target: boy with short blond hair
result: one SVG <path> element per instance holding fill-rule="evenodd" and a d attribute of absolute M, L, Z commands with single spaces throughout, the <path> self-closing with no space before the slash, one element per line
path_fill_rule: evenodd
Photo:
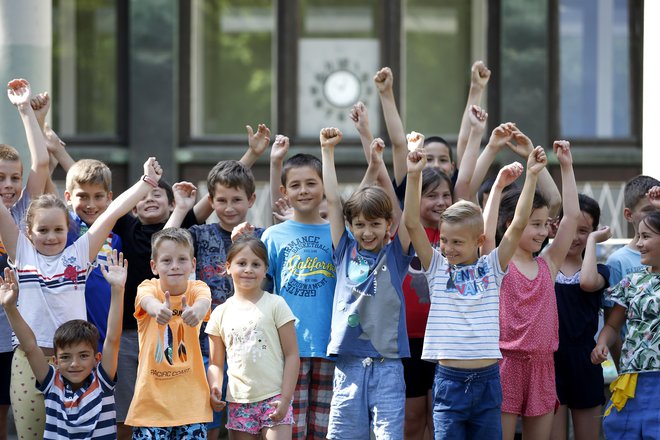
<path fill-rule="evenodd" d="M 67 244 L 73 243 L 89 229 L 97 218 L 105 211 L 112 200 L 111 181 L 112 177 L 111 170 L 103 162 L 92 159 L 81 159 L 71 166 L 66 176 L 66 186 L 64 197 L 71 209 L 70 214 L 71 220 L 69 233 L 67 239 Z M 97 327 L 100 333 L 99 350 L 102 350 L 107 326 L 107 318 L 110 305 L 111 287 L 102 275 L 101 269 L 98 265 L 89 273 L 85 290 L 85 296 L 87 319 Z M 111 230 L 97 257 L 97 262 L 104 264 L 106 255 L 113 250 L 122 251 L 122 242 L 120 237 Z"/>
<path fill-rule="evenodd" d="M 199 332 L 202 321 L 207 319 L 211 300 L 210 288 L 202 281 L 193 281 L 189 279 L 194 270 L 196 261 L 193 255 L 192 237 L 187 230 L 178 228 L 166 228 L 155 233 L 152 238 L 152 257 L 150 264 L 154 275 L 158 277 L 140 283 L 135 301 L 135 317 L 138 322 L 139 346 L 139 361 L 135 392 L 125 423 L 134 427 L 133 439 L 167 438 L 206 439 L 206 423 L 212 419 L 209 391 L 199 341 Z"/>
<path fill-rule="evenodd" d="M 271 291 L 283 297 L 297 318 L 295 324 L 300 356 L 299 376 L 293 398 L 294 424 L 293 439 L 326 439 L 329 417 L 329 407 L 332 397 L 332 383 L 334 364 L 326 355 L 330 336 L 331 314 L 336 278 L 335 266 L 332 259 L 332 245 L 329 223 L 321 217 L 320 208 L 324 195 L 321 161 L 317 157 L 307 154 L 296 154 L 280 165 L 288 148 L 288 139 L 280 138 L 281 142 L 275 141 L 271 155 L 271 162 L 277 161 L 282 170 L 277 182 L 271 174 L 271 186 L 279 189 L 281 196 L 287 200 L 293 211 L 293 218 L 267 228 L 262 237 L 269 254 L 268 278 L 272 283 Z"/>

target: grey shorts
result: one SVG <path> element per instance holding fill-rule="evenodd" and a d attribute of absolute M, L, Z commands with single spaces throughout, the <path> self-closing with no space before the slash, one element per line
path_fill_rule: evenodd
<path fill-rule="evenodd" d="M 117 368 L 117 380 L 115 391 L 116 419 L 118 423 L 123 423 L 126 418 L 134 392 L 137 372 L 139 347 L 137 329 L 123 330 L 121 337 Z"/>

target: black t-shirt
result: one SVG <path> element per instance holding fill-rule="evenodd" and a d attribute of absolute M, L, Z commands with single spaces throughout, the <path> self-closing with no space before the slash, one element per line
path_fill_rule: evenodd
<path fill-rule="evenodd" d="M 607 281 L 604 288 L 596 292 L 586 292 L 581 289 L 578 281 L 572 284 L 555 283 L 559 323 L 559 349 L 580 346 L 595 346 L 594 337 L 598 329 L 598 318 L 603 296 L 603 291 L 608 287 L 609 271 L 607 265 L 597 264 L 598 273 Z"/>
<path fill-rule="evenodd" d="M 151 238 L 154 233 L 162 229 L 166 223 L 144 225 L 134 216 L 127 214 L 118 220 L 113 230 L 114 233 L 120 236 L 122 240 L 124 257 L 128 260 L 128 270 L 124 296 L 123 329 L 137 329 L 137 322 L 133 315 L 135 310 L 135 300 L 138 286 L 142 281 L 156 277 L 150 267 L 151 253 Z M 182 223 L 181 228 L 188 228 L 198 223 L 192 209 L 186 215 Z"/>

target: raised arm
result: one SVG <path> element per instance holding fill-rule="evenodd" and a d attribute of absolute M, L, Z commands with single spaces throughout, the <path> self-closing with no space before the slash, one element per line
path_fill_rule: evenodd
<path fill-rule="evenodd" d="M 554 239 L 542 252 L 552 271 L 553 279 L 566 256 L 574 237 L 577 227 L 577 221 L 580 214 L 577 189 L 575 178 L 572 165 L 572 158 L 570 150 L 570 145 L 568 141 L 554 141 L 553 147 L 561 167 L 562 185 L 563 215 Z"/>
<path fill-rule="evenodd" d="M 501 268 L 506 268 L 510 260 L 513 256 L 531 214 L 534 195 L 539 174 L 547 164 L 547 158 L 542 147 L 538 146 L 530 153 L 527 164 L 527 172 L 525 181 L 519 198 L 516 207 L 512 221 L 506 230 L 498 248 L 498 255 Z"/>
<path fill-rule="evenodd" d="M 558 215 L 562 200 L 558 188 L 546 167 L 539 175 L 538 188 L 540 193 L 548 203 L 549 207 L 549 217 L 553 218 Z M 506 142 L 508 147 L 522 158 L 527 158 L 534 147 L 532 141 L 518 128 L 514 124 L 512 134 L 512 141 Z"/>
<path fill-rule="evenodd" d="M 596 245 L 606 241 L 613 236 L 608 226 L 604 226 L 595 231 L 591 232 L 588 237 L 581 268 L 580 279 L 580 288 L 586 292 L 600 292 L 606 286 L 608 281 L 598 272 L 597 267 Z"/>
<path fill-rule="evenodd" d="M 433 254 L 433 249 L 429 241 L 425 231 L 420 221 L 420 215 L 422 172 L 427 163 L 426 154 L 422 148 L 424 141 L 424 136 L 415 132 L 411 132 L 408 136 L 408 149 L 411 150 L 408 154 L 407 159 L 407 181 L 404 204 L 403 215 L 403 221 L 417 256 L 419 258 L 424 270 L 428 270 L 430 266 Z"/>
<path fill-rule="evenodd" d="M 370 145 L 374 138 L 369 125 L 368 110 L 362 101 L 358 101 L 352 108 L 348 115 L 354 123 L 357 131 L 359 135 L 365 158 L 368 162 L 370 159 Z"/>
<path fill-rule="evenodd" d="M 343 214 L 338 183 L 336 173 L 334 155 L 334 149 L 342 138 L 342 134 L 340 130 L 336 128 L 323 128 L 320 133 L 320 140 L 322 155 L 322 166 L 324 187 L 328 208 L 328 220 L 330 224 L 333 246 L 337 247 L 345 229 L 345 222 Z"/>
<path fill-rule="evenodd" d="M 486 88 L 491 72 L 482 61 L 477 61 L 472 65 L 471 72 L 471 82 L 466 105 L 461 122 L 457 143 L 457 158 L 456 163 L 459 171 L 468 140 L 470 131 L 470 125 L 469 116 L 470 110 L 473 105 L 480 105 L 481 100 L 483 93 Z"/>
<path fill-rule="evenodd" d="M 197 189 L 195 185 L 190 182 L 183 181 L 172 184 L 172 189 L 174 196 L 174 209 L 163 229 L 171 227 L 180 227 L 185 217 L 190 210 L 190 209 L 194 209 L 197 193 Z"/>
<path fill-rule="evenodd" d="M 389 136 L 392 143 L 393 170 L 396 185 L 400 185 L 406 174 L 406 158 L 408 153 L 406 135 L 401 118 L 399 114 L 394 95 L 393 88 L 393 84 L 394 80 L 392 70 L 388 67 L 384 67 L 378 71 L 374 77 L 374 82 L 379 92 L 383 114 Z"/>
<path fill-rule="evenodd" d="M 484 219 L 484 231 L 485 239 L 481 249 L 481 254 L 486 255 L 496 248 L 496 236 L 499 208 L 503 191 L 505 188 L 516 180 L 522 175 L 524 169 L 521 163 L 515 162 L 501 168 L 493 184 L 492 188 L 485 206 L 483 215 Z"/>
<path fill-rule="evenodd" d="M 14 220 L 10 212 L 4 204 L 0 202 L 0 239 L 10 260 L 15 261 L 17 241 L 19 233 L 19 229 Z"/>
<path fill-rule="evenodd" d="M 118 254 L 116 249 L 107 255 L 107 261 L 105 265 L 101 265 L 101 270 L 104 277 L 111 287 L 111 298 L 107 321 L 107 329 L 106 336 L 103 347 L 103 353 L 101 364 L 104 370 L 110 378 L 114 378 L 116 374 L 122 327 L 124 295 L 124 288 L 126 280 L 128 263 L 123 257 L 123 253 Z"/>
<path fill-rule="evenodd" d="M 459 169 L 456 184 L 454 190 L 454 195 L 457 200 L 463 199 L 476 202 L 476 189 L 471 191 L 473 177 L 473 173 L 479 154 L 480 141 L 484 133 L 488 114 L 480 106 L 473 105 L 470 110 L 469 114 L 470 130 L 467 146 L 464 153 L 463 164 Z M 475 187 L 480 185 L 481 181 Z"/>
<path fill-rule="evenodd" d="M 289 148 L 289 138 L 278 134 L 275 139 L 272 145 L 270 155 L 270 164 L 269 177 L 270 187 L 271 209 L 274 212 L 280 211 L 277 205 L 277 201 L 282 197 L 281 190 L 282 185 L 281 174 L 284 160 Z M 274 221 L 278 219 L 274 214 Z"/>
<path fill-rule="evenodd" d="M 17 107 L 25 130 L 31 161 L 30 174 L 29 174 L 26 186 L 28 192 L 32 198 L 37 197 L 43 193 L 49 176 L 49 157 L 44 138 L 33 110 L 30 103 L 30 85 L 28 81 L 24 79 L 14 79 L 8 83 L 8 97 L 11 103 Z"/>
<path fill-rule="evenodd" d="M 660 186 L 653 186 L 647 193 L 647 197 L 649 201 L 653 206 L 656 210 L 660 210 Z"/>
<path fill-rule="evenodd" d="M 89 238 L 89 254 L 90 262 L 94 260 L 115 224 L 119 218 L 130 211 L 148 192 L 151 188 L 156 187 L 162 174 L 162 169 L 154 157 L 150 157 L 144 164 L 144 175 L 135 184 L 113 200 L 106 210 L 102 213 L 88 230 Z"/>
<path fill-rule="evenodd" d="M 269 128 L 264 124 L 259 124 L 258 127 L 257 133 L 254 133 L 252 128 L 250 125 L 246 125 L 246 129 L 248 134 L 248 149 L 239 161 L 245 165 L 251 168 L 258 159 L 265 151 L 269 147 L 271 133 Z"/>
<path fill-rule="evenodd" d="M 511 122 L 501 124 L 492 131 L 488 143 L 477 159 L 469 184 L 469 193 L 476 194 L 481 184 L 484 180 L 497 154 L 506 146 L 512 135 L 512 131 L 515 127 L 515 124 Z M 529 153 L 523 157 L 526 161 Z"/>
<path fill-rule="evenodd" d="M 35 335 L 23 318 L 17 308 L 18 286 L 14 272 L 8 268 L 4 268 L 4 278 L 0 277 L 0 302 L 4 308 L 7 317 L 12 329 L 18 340 L 21 348 L 26 354 L 28 361 L 37 381 L 42 385 L 49 371 L 49 365 L 41 348 L 38 346 Z"/>

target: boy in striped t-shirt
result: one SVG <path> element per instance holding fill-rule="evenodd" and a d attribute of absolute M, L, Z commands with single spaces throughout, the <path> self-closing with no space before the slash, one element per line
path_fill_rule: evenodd
<path fill-rule="evenodd" d="M 502 357 L 499 348 L 499 294 L 501 282 L 531 213 L 533 197 L 539 172 L 544 168 L 547 161 L 542 148 L 538 147 L 529 156 L 525 183 L 512 221 L 497 248 L 487 255 L 479 257 L 479 249 L 485 243 L 484 222 L 480 208 L 472 202 L 461 201 L 447 208 L 441 215 L 440 238 L 440 251 L 433 249 L 419 220 L 421 183 L 421 173 L 426 163 L 426 154 L 423 149 L 423 135 L 413 132 L 408 138 L 410 152 L 407 159 L 408 173 L 403 217 L 416 253 L 426 273 L 431 299 L 431 305 L 424 340 L 422 359 L 437 363 L 433 389 L 433 415 L 435 438 L 501 439 L 501 405 L 502 397 L 498 361 Z"/>
<path fill-rule="evenodd" d="M 102 274 L 111 286 L 111 298 L 106 337 L 103 346 L 103 355 L 98 351 L 99 331 L 93 324 L 83 320 L 73 320 L 66 322 L 56 330 L 53 340 L 55 352 L 52 366 L 38 345 L 34 333 L 17 310 L 18 286 L 14 272 L 7 267 L 4 272 L 4 279 L 0 276 L 0 302 L 5 310 L 11 326 L 25 352 L 38 384 L 38 388 L 45 395 L 46 417 L 43 439 L 117 439 L 116 426 L 114 392 L 121 327 L 124 287 L 127 263 L 116 250 L 107 259 L 107 266 L 102 266 Z"/>

